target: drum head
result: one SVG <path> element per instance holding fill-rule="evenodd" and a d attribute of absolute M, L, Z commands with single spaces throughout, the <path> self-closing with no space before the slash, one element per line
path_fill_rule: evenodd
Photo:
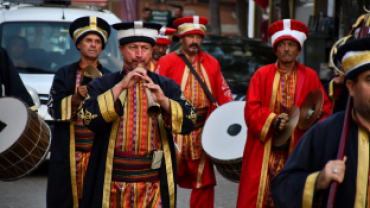
<path fill-rule="evenodd" d="M 23 133 L 26 127 L 28 119 L 28 113 L 27 108 L 23 102 L 16 98 L 8 97 L 2 97 L 0 100 L 0 119 L 3 124 L 4 122 L 6 126 L 4 127 L 0 133 L 0 154 L 6 150 L 14 144 L 20 137 Z"/>
<path fill-rule="evenodd" d="M 231 160 L 241 158 L 243 157 L 243 152 L 247 137 L 247 127 L 245 123 L 244 117 L 244 113 L 245 101 L 234 101 L 225 104 L 217 108 L 215 111 L 211 113 L 209 117 L 206 121 L 203 131 L 201 140 L 202 146 L 204 150 L 209 156 L 219 160 Z"/>

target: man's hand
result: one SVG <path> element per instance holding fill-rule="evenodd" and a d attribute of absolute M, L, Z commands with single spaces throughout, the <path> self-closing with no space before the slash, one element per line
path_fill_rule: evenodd
<path fill-rule="evenodd" d="M 159 104 L 167 113 L 170 113 L 170 103 L 169 99 L 165 96 L 162 90 L 159 85 L 157 85 L 147 76 L 142 76 L 141 78 L 147 82 L 143 86 L 149 89 L 153 98 L 153 100 Z"/>
<path fill-rule="evenodd" d="M 83 103 L 85 96 L 86 98 L 87 92 L 87 86 L 81 86 L 77 88 L 77 93 L 73 95 L 72 100 L 72 106 L 79 106 L 82 101 Z"/>
<path fill-rule="evenodd" d="M 327 189 L 330 185 L 332 181 L 337 181 L 338 183 L 342 183 L 344 179 L 345 171 L 346 168 L 345 163 L 347 159 L 345 156 L 343 160 L 331 160 L 328 162 L 326 164 L 319 174 L 316 185 L 316 190 L 318 190 Z"/>
<path fill-rule="evenodd" d="M 277 128 L 276 126 L 278 122 L 279 118 L 283 118 L 282 119 L 279 126 L 277 130 L 280 131 L 282 131 L 286 124 L 288 119 L 288 115 L 286 113 L 282 113 L 278 115 L 277 115 L 274 120 L 273 122 L 273 126 L 275 130 Z"/>
<path fill-rule="evenodd" d="M 132 87 L 137 83 L 141 81 L 142 77 L 143 76 L 147 76 L 147 70 L 143 68 L 138 67 L 128 73 L 122 80 L 119 84 L 122 89 L 122 90 L 127 89 Z"/>
<path fill-rule="evenodd" d="M 339 75 L 334 77 L 333 80 L 334 85 L 339 86 L 344 84 L 345 75 L 341 73 L 339 73 Z"/>
<path fill-rule="evenodd" d="M 77 88 L 77 91 L 79 94 L 80 95 L 84 98 L 86 97 L 87 93 L 87 86 L 85 85 L 83 86 L 81 86 Z"/>
<path fill-rule="evenodd" d="M 323 106 L 321 106 L 319 114 L 317 120 L 321 119 L 324 115 L 325 111 L 324 112 Z"/>

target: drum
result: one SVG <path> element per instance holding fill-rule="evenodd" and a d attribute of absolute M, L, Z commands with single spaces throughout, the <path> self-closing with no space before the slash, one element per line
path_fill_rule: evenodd
<path fill-rule="evenodd" d="M 5 181 L 11 181 L 16 180 L 24 176 L 29 174 L 41 164 L 49 151 L 51 139 L 51 134 L 50 129 L 44 121 L 38 117 L 38 115 L 30 110 L 27 104 L 16 98 L 10 97 L 2 97 L 0 100 L 0 119 L 1 123 L 0 134 L 0 180 Z"/>
<path fill-rule="evenodd" d="M 220 174 L 228 180 L 234 182 L 239 183 L 242 165 L 243 152 L 247 137 L 247 127 L 244 118 L 244 113 L 245 101 L 235 101 L 224 104 L 211 113 L 205 124 L 202 134 L 201 143 L 204 151 L 215 165 Z"/>

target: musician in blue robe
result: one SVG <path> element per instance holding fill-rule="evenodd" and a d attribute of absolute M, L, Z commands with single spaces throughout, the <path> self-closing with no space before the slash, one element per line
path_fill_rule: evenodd
<path fill-rule="evenodd" d="M 189 134 L 193 129 L 196 117 L 193 106 L 185 97 L 181 91 L 180 86 L 170 79 L 154 73 L 149 70 L 148 65 L 151 59 L 153 48 L 161 25 L 154 23 L 145 23 L 139 21 L 128 23 L 121 23 L 113 25 L 117 32 L 118 39 L 120 44 L 119 48 L 123 57 L 124 65 L 122 71 L 113 73 L 96 79 L 89 84 L 87 97 L 78 113 L 79 118 L 83 119 L 85 125 L 96 134 L 91 154 L 83 191 L 82 204 L 84 208 L 98 207 L 115 208 L 138 207 L 159 207 L 174 208 L 176 204 L 176 168 L 175 145 L 172 134 Z M 153 118 L 146 114 L 149 106 L 147 98 L 150 94 L 161 108 L 161 114 Z M 146 94 L 143 88 L 148 88 L 151 93 Z"/>
<path fill-rule="evenodd" d="M 29 106 L 32 111 L 37 111 L 37 107 L 35 106 L 33 101 L 22 81 L 17 70 L 14 66 L 6 50 L 2 48 L 0 48 L 0 97 L 7 96 L 13 96 L 19 98 Z"/>
<path fill-rule="evenodd" d="M 370 121 L 370 38 L 362 38 L 347 43 L 339 48 L 337 57 L 342 63 L 345 74 L 345 84 L 353 101 L 353 107 L 350 112 L 352 116 L 350 120 L 348 138 L 345 148 L 344 158 L 339 160 L 336 159 L 337 154 L 344 122 L 345 112 L 339 112 L 318 123 L 305 133 L 295 148 L 281 172 L 273 180 L 270 186 L 273 200 L 275 205 L 280 208 L 289 207 L 322 207 L 327 205 L 330 183 L 336 180 L 339 184 L 334 202 L 334 207 L 369 207 L 369 143 Z"/>
<path fill-rule="evenodd" d="M 53 130 L 50 151 L 51 151 L 47 187 L 47 207 L 54 208 L 63 208 L 78 207 L 81 200 L 85 174 L 88 166 L 90 154 L 95 134 L 82 124 L 82 120 L 77 118 L 77 110 L 85 97 L 87 88 L 85 83 L 87 78 L 83 69 L 88 66 L 97 68 L 96 74 L 108 74 L 111 72 L 102 66 L 98 61 L 99 56 L 107 42 L 110 32 L 110 26 L 105 20 L 92 16 L 79 18 L 72 22 L 69 29 L 70 35 L 80 53 L 79 61 L 62 67 L 56 72 L 50 92 L 48 107 L 49 114 L 57 121 Z"/>

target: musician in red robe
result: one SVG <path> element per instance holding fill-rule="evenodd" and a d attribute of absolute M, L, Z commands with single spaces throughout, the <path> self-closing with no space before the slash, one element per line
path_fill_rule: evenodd
<path fill-rule="evenodd" d="M 190 207 L 204 207 L 211 208 L 214 204 L 214 188 L 216 182 L 212 164 L 202 149 L 200 141 L 201 134 L 206 119 L 216 106 L 211 101 L 200 84 L 185 63 L 181 56 L 186 57 L 194 69 L 211 93 L 219 105 L 226 103 L 233 100 L 229 87 L 222 76 L 219 64 L 216 59 L 200 50 L 202 40 L 205 35 L 205 26 L 207 23 L 207 19 L 199 16 L 194 16 L 177 19 L 174 24 L 178 29 L 179 38 L 182 45 L 180 50 L 169 54 L 161 58 L 156 65 L 156 72 L 172 79 L 181 86 L 181 90 L 184 92 L 186 99 L 190 101 L 197 110 L 197 119 L 194 131 L 187 135 L 174 135 L 179 148 L 179 152 L 177 156 L 178 168 L 177 180 L 180 187 L 192 189 L 190 203 Z"/>
<path fill-rule="evenodd" d="M 288 157 L 304 132 L 306 132 L 296 127 L 294 132 L 286 143 L 280 146 L 273 146 L 273 136 L 276 130 L 282 130 L 287 121 L 283 119 L 279 126 L 278 118 L 287 118 L 286 110 L 294 105 L 300 107 L 309 92 L 316 88 L 320 88 L 324 91 L 317 74 L 315 71 L 295 61 L 296 56 L 300 53 L 304 42 L 308 34 L 308 27 L 303 23 L 296 20 L 285 19 L 274 23 L 268 28 L 268 34 L 272 42 L 273 48 L 278 58 L 276 63 L 267 65 L 258 69 L 251 79 L 248 89 L 245 110 L 245 120 L 248 127 L 247 140 L 244 151 L 241 177 L 239 185 L 237 204 L 238 208 L 255 207 L 259 208 L 274 207 L 269 188 L 270 181 L 278 174 L 284 165 Z M 324 94 L 324 103 L 320 115 L 321 119 L 325 118 L 330 112 L 330 102 L 327 96 Z"/>
<path fill-rule="evenodd" d="M 152 56 L 151 60 L 149 64 L 149 69 L 153 72 L 155 68 L 155 66 L 158 60 L 162 57 L 166 55 L 166 52 L 168 48 L 171 44 L 173 36 L 173 34 L 177 32 L 175 29 L 163 27 L 159 30 L 159 34 L 158 36 L 155 44 L 153 48 Z"/>

